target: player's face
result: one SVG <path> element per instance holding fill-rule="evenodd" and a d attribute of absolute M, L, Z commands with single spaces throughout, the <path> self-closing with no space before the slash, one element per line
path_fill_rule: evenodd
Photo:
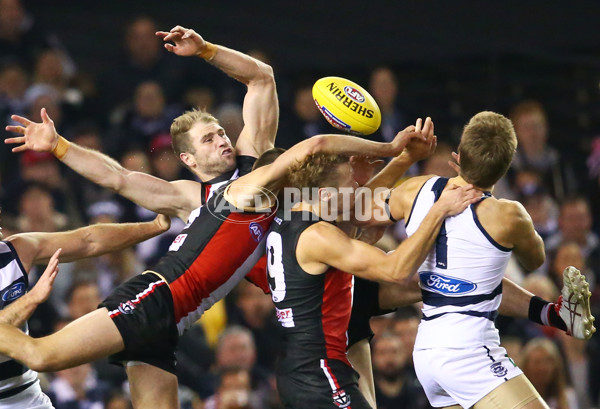
<path fill-rule="evenodd" d="M 224 130 L 218 123 L 210 122 L 211 123 L 198 122 L 189 131 L 191 142 L 195 149 L 194 158 L 196 162 L 197 168 L 200 173 L 213 175 L 217 176 L 228 171 L 235 169 L 236 163 L 236 155 L 229 139 L 226 135 Z"/>

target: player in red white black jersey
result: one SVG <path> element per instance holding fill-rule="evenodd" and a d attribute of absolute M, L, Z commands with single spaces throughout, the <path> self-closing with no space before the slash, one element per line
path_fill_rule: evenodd
<path fill-rule="evenodd" d="M 346 358 L 347 332 L 351 309 L 352 274 L 369 279 L 396 282 L 408 277 L 425 257 L 433 241 L 431 237 L 446 216 L 462 210 L 477 197 L 478 193 L 469 188 L 450 188 L 444 193 L 443 203 L 433 210 L 426 223 L 422 225 L 419 234 L 401 244 L 398 250 L 389 256 L 374 247 L 350 238 L 339 228 L 318 218 L 324 212 L 331 214 L 332 203 L 344 203 L 332 190 L 319 189 L 319 200 L 317 204 L 304 201 L 298 203 L 284 221 L 285 209 L 279 212 L 267 236 L 267 266 L 272 296 L 284 334 L 283 354 L 277 371 L 278 389 L 286 409 L 319 408 L 371 408 L 358 389 L 356 375 Z M 293 187 L 328 188 L 356 188 L 348 158 L 340 155 L 314 154 L 295 166 L 290 172 L 289 181 Z"/>

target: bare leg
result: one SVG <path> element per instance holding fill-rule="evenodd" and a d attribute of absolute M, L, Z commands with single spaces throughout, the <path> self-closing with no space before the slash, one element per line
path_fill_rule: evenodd
<path fill-rule="evenodd" d="M 522 374 L 503 383 L 485 396 L 474 405 L 472 409 L 503 409 L 507 408 L 522 409 L 550 409 L 524 374 Z"/>
<path fill-rule="evenodd" d="M 154 408 L 167 409 L 179 409 L 178 392 L 178 384 L 177 377 L 173 374 L 157 367 L 142 363 L 131 366 L 127 366 L 126 371 L 130 384 L 130 392 L 134 409 L 150 409 Z"/>
<path fill-rule="evenodd" d="M 502 282 L 502 289 L 503 293 L 501 303 L 499 309 L 499 313 L 502 315 L 511 317 L 528 319 L 529 308 L 530 300 L 535 295 L 516 284 L 505 277 Z"/>
<path fill-rule="evenodd" d="M 358 387 L 360 391 L 373 409 L 377 408 L 376 404 L 374 383 L 371 358 L 371 351 L 369 341 L 368 339 L 363 339 L 349 347 L 347 353 L 347 357 L 350 362 L 359 375 Z"/>
<path fill-rule="evenodd" d="M 27 365 L 31 369 L 42 372 L 51 372 L 77 366 L 123 350 L 124 344 L 121 336 L 116 326 L 109 317 L 107 308 L 101 308 L 83 316 L 52 335 L 41 338 L 32 338 L 13 326 L 5 324 L 0 324 L 0 352 Z"/>

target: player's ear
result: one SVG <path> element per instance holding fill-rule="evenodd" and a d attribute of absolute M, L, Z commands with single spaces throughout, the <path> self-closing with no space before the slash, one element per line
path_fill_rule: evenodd
<path fill-rule="evenodd" d="M 195 159 L 194 156 L 187 152 L 181 152 L 179 156 L 181 160 L 184 164 L 190 168 L 194 167 L 197 164 Z"/>

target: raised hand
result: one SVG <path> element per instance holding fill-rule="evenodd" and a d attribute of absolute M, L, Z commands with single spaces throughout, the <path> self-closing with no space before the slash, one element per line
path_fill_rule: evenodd
<path fill-rule="evenodd" d="M 192 29 L 187 29 L 180 26 L 176 26 L 168 32 L 159 31 L 155 33 L 157 36 L 162 38 L 165 43 L 164 46 L 168 51 L 180 56 L 192 56 L 197 55 L 204 50 L 206 43 L 204 39 Z M 173 41 L 174 45 L 169 43 Z"/>
<path fill-rule="evenodd" d="M 49 296 L 53 287 L 54 282 L 59 270 L 58 266 L 60 254 L 62 250 L 60 247 L 51 257 L 45 270 L 34 287 L 29 292 L 29 296 L 33 302 L 39 305 L 48 299 Z"/>
<path fill-rule="evenodd" d="M 437 145 L 437 138 L 434 134 L 434 124 L 430 117 L 427 117 L 422 127 L 421 126 L 422 122 L 420 118 L 417 121 L 414 131 L 421 134 L 421 138 L 414 138 L 410 140 L 404 151 L 410 158 L 414 162 L 422 160 L 430 156 L 434 152 Z"/>
<path fill-rule="evenodd" d="M 12 152 L 21 152 L 27 150 L 31 150 L 41 152 L 48 152 L 52 151 L 58 142 L 58 134 L 55 128 L 54 123 L 47 113 L 45 108 L 41 108 L 41 113 L 42 123 L 38 123 L 31 121 L 27 118 L 12 114 L 11 119 L 21 124 L 16 126 L 6 126 L 6 130 L 21 136 L 13 137 L 5 139 L 5 144 L 21 144 L 12 149 Z"/>
<path fill-rule="evenodd" d="M 355 181 L 361 186 L 365 185 L 374 175 L 377 168 L 381 166 L 385 162 L 376 158 L 360 156 L 350 156 L 350 163 L 352 170 L 352 174 Z"/>
<path fill-rule="evenodd" d="M 439 199 L 434 205 L 442 209 L 447 216 L 452 216 L 460 213 L 466 209 L 470 205 L 480 200 L 482 196 L 482 192 L 470 184 L 465 186 L 459 187 L 453 184 L 448 184 L 442 193 Z"/>

